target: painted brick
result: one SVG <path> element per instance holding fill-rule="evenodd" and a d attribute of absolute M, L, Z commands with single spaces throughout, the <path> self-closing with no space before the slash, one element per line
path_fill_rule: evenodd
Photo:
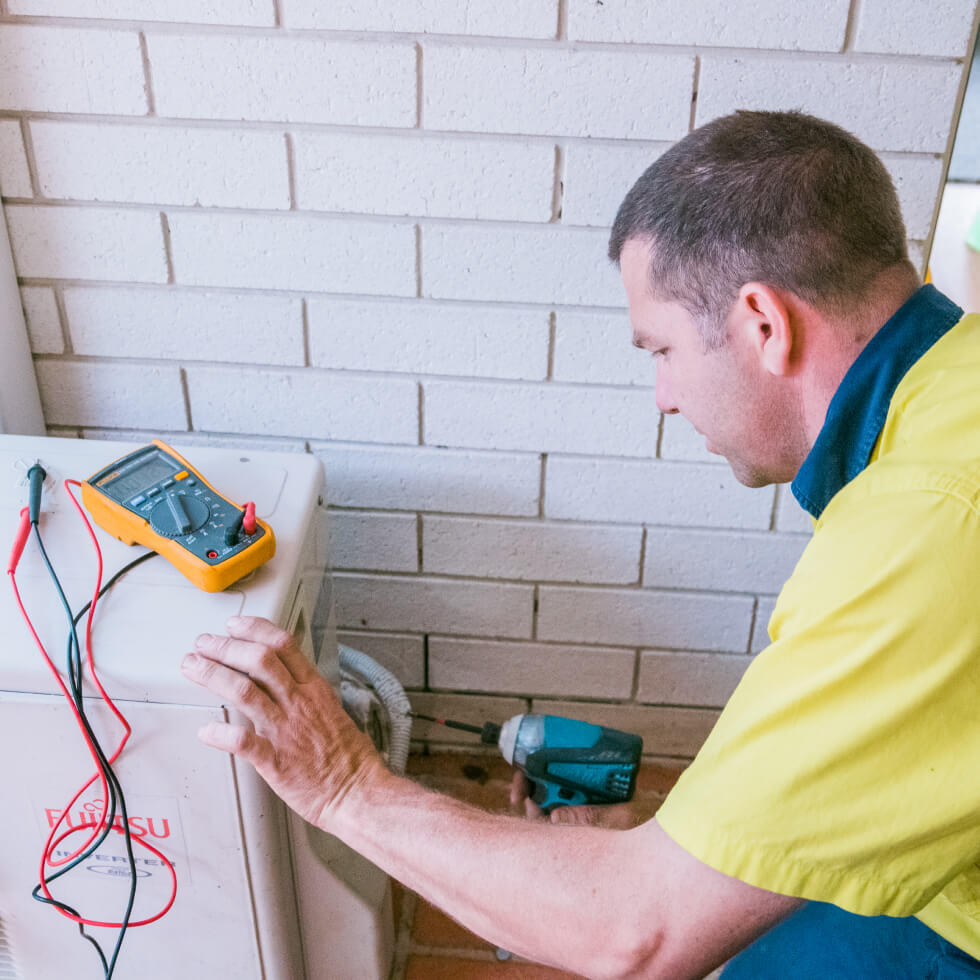
<path fill-rule="evenodd" d="M 640 659 L 637 700 L 644 702 L 703 707 L 724 707 L 753 658 L 743 655 L 683 653 L 667 651 L 642 651 Z"/>
<path fill-rule="evenodd" d="M 397 136 L 298 133 L 294 135 L 297 204 L 302 209 L 382 214 L 548 222 L 551 218 L 555 173 L 555 149 L 549 144 L 462 139 L 442 139 L 425 135 Z"/>
<path fill-rule="evenodd" d="M 184 284 L 342 292 L 362 292 L 406 296 L 416 295 L 415 231 L 411 226 L 288 215 L 258 215 L 200 214 L 182 212 L 170 214 L 171 243 L 176 281 Z M 385 261 L 368 261 L 365 256 L 382 256 Z"/>
<path fill-rule="evenodd" d="M 328 501 L 335 506 L 437 511 L 534 517 L 538 512 L 541 465 L 539 456 L 418 448 L 380 447 L 340 445 L 313 446 L 313 451 L 326 465 Z"/>
<path fill-rule="evenodd" d="M 157 113 L 162 116 L 260 121 L 310 122 L 348 125 L 410 127 L 416 124 L 416 52 L 412 44 L 378 44 L 363 42 L 327 42 L 315 37 L 291 38 L 161 34 L 148 36 L 148 47 Z"/>
<path fill-rule="evenodd" d="M 745 106 L 762 110 L 800 109 L 843 126 L 877 150 L 944 153 L 962 67 L 954 63 L 826 62 L 795 59 L 703 56 L 700 78 L 696 126 Z"/>
<path fill-rule="evenodd" d="M 633 589 L 607 589 L 540 586 L 537 639 L 562 642 L 591 642 L 617 645 L 666 647 L 673 649 L 727 652 L 748 648 L 753 599 L 741 596 L 701 595 L 677 592 L 657 592 Z"/>
<path fill-rule="evenodd" d="M 455 640 L 432 637 L 429 642 L 429 687 L 435 689 L 465 690 L 506 694 L 625 699 L 631 695 L 635 655 L 632 650 Z"/>
<path fill-rule="evenodd" d="M 416 516 L 342 511 L 333 511 L 330 520 L 330 551 L 333 567 L 339 568 L 399 572 L 414 572 L 418 570 L 418 526 Z"/>
<path fill-rule="evenodd" d="M 780 485 L 776 514 L 776 529 L 785 532 L 804 534 L 809 537 L 813 531 L 813 522 L 809 513 L 802 508 L 795 498 L 789 485 Z"/>
<path fill-rule="evenodd" d="M 267 0 L 209 0 L 205 5 L 196 0 L 169 0 L 164 6 L 156 0 L 7 0 L 8 13 L 17 15 L 160 21 L 250 26 L 274 26 L 275 21 L 273 5 Z"/>
<path fill-rule="evenodd" d="M 655 364 L 649 353 L 632 347 L 629 319 L 627 313 L 582 313 L 559 310 L 556 314 L 556 321 L 553 375 L 556 381 L 642 385 L 652 387 L 655 381 Z"/>
<path fill-rule="evenodd" d="M 801 535 L 783 535 L 770 532 L 736 533 L 713 531 L 682 530 L 667 528 L 648 528 L 642 584 L 649 587 L 742 592 L 777 592 L 790 576 L 809 539 Z"/>
<path fill-rule="evenodd" d="M 439 693 L 418 692 L 412 695 L 413 709 L 427 715 L 452 719 L 466 723 L 480 725 L 489 720 L 500 723 L 515 715 L 529 711 L 529 700 L 510 697 L 495 697 L 484 695 L 462 695 Z M 413 719 L 412 739 L 456 745 L 463 745 L 473 748 L 479 744 L 478 736 L 419 719 Z"/>
<path fill-rule="evenodd" d="M 394 674 L 406 688 L 417 688 L 425 685 L 425 663 L 424 642 L 422 637 L 403 634 L 391 634 L 364 632 L 342 631 L 338 633 L 338 642 L 365 653 Z"/>
<path fill-rule="evenodd" d="M 413 443 L 417 438 L 417 388 L 413 381 L 389 378 L 351 377 L 311 370 L 294 371 L 228 367 L 189 367 L 186 372 L 194 428 L 222 432 L 259 432 L 265 435 L 301 436 L 317 439 L 340 439 Z"/>
<path fill-rule="evenodd" d="M 14 120 L 0 120 L 0 196 L 5 198 L 26 197 L 33 197 L 33 192 L 28 164 L 20 124 Z"/>
<path fill-rule="evenodd" d="M 594 527 L 582 525 L 434 517 L 426 516 L 423 520 L 423 571 L 440 574 L 573 582 L 628 584 L 638 580 L 642 532 L 640 528 Z"/>
<path fill-rule="evenodd" d="M 470 448 L 644 456 L 655 456 L 658 413 L 653 392 L 634 389 L 607 389 L 553 384 L 525 385 L 493 383 L 433 381 L 424 383 L 424 437 L 426 444 Z"/>
<path fill-rule="evenodd" d="M 54 292 L 50 287 L 26 287 L 21 287 L 22 304 L 32 352 L 36 354 L 62 354 L 65 348 L 60 319 Z"/>
<path fill-rule="evenodd" d="M 605 232 L 582 229 L 536 228 L 516 228 L 453 227 L 424 227 L 422 238 L 422 295 L 434 298 L 609 306 L 625 306 L 625 296 L 619 273 L 606 258 L 607 236 Z"/>
<path fill-rule="evenodd" d="M 476 582 L 463 582 L 417 576 L 412 577 L 370 576 L 341 572 L 334 575 L 335 600 L 338 627 L 474 635 L 522 639 L 530 638 L 533 597 L 533 586 Z"/>
<path fill-rule="evenodd" d="M 760 652 L 769 644 L 768 625 L 776 604 L 777 597 L 759 597 L 756 613 L 750 650 L 754 654 Z"/>
<path fill-rule="evenodd" d="M 41 207 L 26 205 L 11 205 L 6 208 L 7 222 L 18 275 L 24 277 L 117 280 L 135 282 L 164 283 L 168 280 L 160 216 L 155 212 L 71 207 Z"/>
<path fill-rule="evenodd" d="M 136 31 L 92 30 L 5 24 L 0 26 L 0 105 L 7 110 L 133 115 L 143 115 L 147 112 L 142 59 Z"/>
<path fill-rule="evenodd" d="M 704 437 L 680 414 L 670 414 L 663 417 L 663 427 L 660 451 L 660 455 L 664 460 L 712 463 L 726 465 L 723 457 L 711 453 L 706 449 Z"/>
<path fill-rule="evenodd" d="M 308 302 L 311 364 L 318 367 L 539 380 L 547 375 L 549 320 L 547 312 L 436 304 L 420 301 L 396 303 L 373 301 L 339 301 L 316 297 Z"/>
<path fill-rule="evenodd" d="M 599 145 L 581 142 L 572 142 L 565 148 L 565 168 L 562 203 L 562 221 L 574 225 L 587 225 L 610 228 L 621 203 L 626 194 L 641 175 L 667 148 L 666 144 L 641 144 Z"/>
<path fill-rule="evenodd" d="M 937 3 L 905 5 L 899 10 L 885 0 L 864 0 L 860 6 L 853 44 L 853 50 L 897 54 L 933 55 L 943 57 L 967 57 L 976 5 L 975 0 L 941 0 Z"/>
<path fill-rule="evenodd" d="M 145 428 L 151 430 L 182 430 L 187 426 L 179 369 L 175 366 L 155 366 L 144 364 L 75 362 L 42 360 L 35 364 L 45 420 L 48 425 L 101 426 L 112 428 Z"/>
<path fill-rule="evenodd" d="M 556 0 L 507 0 L 492 4 L 470 0 L 422 0 L 409 4 L 374 3 L 369 5 L 353 2 L 324 4 L 318 0 L 283 0 L 283 19 L 285 27 L 296 28 L 389 32 L 429 33 L 530 38 L 552 38 L 556 36 L 558 11 Z"/>
<path fill-rule="evenodd" d="M 693 708 L 590 704 L 585 702 L 551 701 L 535 699 L 532 704 L 532 711 L 562 715 L 638 734 L 643 737 L 643 754 L 691 758 L 696 754 L 716 722 L 719 712 L 713 710 Z"/>
<path fill-rule="evenodd" d="M 908 236 L 913 239 L 926 239 L 930 232 L 935 208 L 941 189 L 943 164 L 941 157 L 898 157 L 885 155 L 883 160 L 891 175 L 899 196 Z"/>
<path fill-rule="evenodd" d="M 211 129 L 34 121 L 30 126 L 41 192 L 47 197 L 61 199 L 276 209 L 290 209 L 286 144 L 282 134 Z"/>
<path fill-rule="evenodd" d="M 767 2 L 733 5 L 724 0 L 690 3 L 683 0 L 668 0 L 654 4 L 637 4 L 622 0 L 605 0 L 600 5 L 593 0 L 568 0 L 568 36 L 571 40 L 679 45 L 722 44 L 727 47 L 761 48 L 818 51 L 839 51 L 843 45 L 850 0 L 834 0 L 818 5 Z"/>
<path fill-rule="evenodd" d="M 70 334 L 75 353 L 96 356 L 144 357 L 303 365 L 302 302 L 294 297 L 192 292 L 172 289 L 95 288 L 66 288 L 65 301 Z"/>
<path fill-rule="evenodd" d="M 581 459 L 551 456 L 548 460 L 544 516 L 559 519 L 586 520 L 745 529 L 768 529 L 773 503 L 774 490 L 751 490 L 738 483 L 726 466 L 620 460 Z"/>
<path fill-rule="evenodd" d="M 428 44 L 423 55 L 423 122 L 426 129 L 659 140 L 678 139 L 688 132 L 694 65 L 694 57 L 653 53 L 586 51 L 524 48 L 457 47 Z"/>

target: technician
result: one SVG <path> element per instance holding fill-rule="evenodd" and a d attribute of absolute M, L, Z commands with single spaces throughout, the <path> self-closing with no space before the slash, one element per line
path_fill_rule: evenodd
<path fill-rule="evenodd" d="M 892 182 L 874 152 L 836 126 L 799 113 L 738 112 L 692 132 L 649 167 L 623 201 L 612 232 L 609 255 L 621 266 L 635 343 L 656 357 L 658 408 L 687 417 L 745 485 L 786 482 L 815 521 L 815 534 L 780 596 L 769 624 L 771 645 L 756 657 L 705 744 L 655 818 L 629 830 L 541 823 L 482 812 L 390 774 L 287 634 L 260 619 L 230 620 L 227 637 L 202 636 L 183 664 L 186 675 L 242 709 L 255 730 L 215 722 L 201 731 L 202 741 L 251 762 L 279 795 L 304 818 L 337 836 L 477 933 L 521 955 L 592 977 L 698 978 L 733 956 L 725 980 L 980 978 L 980 799 L 980 316 L 968 316 L 932 287 L 918 284 Z"/>

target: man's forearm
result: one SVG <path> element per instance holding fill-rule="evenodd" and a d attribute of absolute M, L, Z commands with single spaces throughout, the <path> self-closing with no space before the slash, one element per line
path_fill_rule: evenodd
<path fill-rule="evenodd" d="M 634 834 L 589 827 L 558 827 L 490 814 L 428 790 L 408 780 L 386 774 L 351 791 L 326 824 L 326 828 L 409 887 L 449 913 L 474 932 L 518 954 L 593 977 L 655 976 L 652 967 L 660 935 L 652 886 L 655 876 L 652 867 L 638 867 L 642 853 Z"/>

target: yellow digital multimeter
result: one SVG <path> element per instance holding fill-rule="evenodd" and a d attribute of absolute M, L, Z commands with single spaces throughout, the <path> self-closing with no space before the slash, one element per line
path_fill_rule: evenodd
<path fill-rule="evenodd" d="M 245 511 L 220 494 L 186 459 L 160 440 L 118 459 L 82 483 L 82 500 L 98 525 L 128 545 L 141 544 L 162 555 L 196 586 L 208 592 L 221 591 L 271 558 L 275 552 L 275 539 L 270 525 L 255 517 L 245 521 Z"/>

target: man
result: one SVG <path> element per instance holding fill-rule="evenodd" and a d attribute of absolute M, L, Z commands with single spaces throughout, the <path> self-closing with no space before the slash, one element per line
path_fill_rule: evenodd
<path fill-rule="evenodd" d="M 980 552 L 980 317 L 968 317 L 931 287 L 920 287 L 908 255 L 896 195 L 884 167 L 867 147 L 837 127 L 798 113 L 737 113 L 696 130 L 654 163 L 628 194 L 616 219 L 609 250 L 624 276 L 635 343 L 657 358 L 657 402 L 663 412 L 684 414 L 747 486 L 786 481 L 815 520 L 815 534 L 772 614 L 770 646 L 755 659 L 707 742 L 654 819 L 624 832 L 586 825 L 558 827 L 479 812 L 389 774 L 285 633 L 260 620 L 229 621 L 229 637 L 200 637 L 184 673 L 241 707 L 255 731 L 217 723 L 201 731 L 203 742 L 247 759 L 301 816 L 336 835 L 475 931 L 519 954 L 594 977 L 700 977 L 741 950 L 724 975 L 736 979 L 980 976 L 980 775 L 980 617 L 976 573 Z"/>

